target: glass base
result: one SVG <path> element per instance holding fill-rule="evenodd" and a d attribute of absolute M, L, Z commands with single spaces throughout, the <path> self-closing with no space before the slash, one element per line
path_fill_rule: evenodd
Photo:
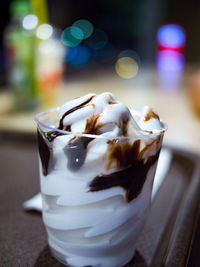
<path fill-rule="evenodd" d="M 68 267 L 73 267 L 69 265 L 68 265 L 65 258 L 58 252 L 54 250 L 54 249 L 49 246 L 51 253 L 54 257 L 56 259 L 61 263 L 64 265 Z M 131 263 L 133 259 L 135 254 L 135 250 L 134 250 L 132 258 L 127 262 L 123 263 L 123 265 L 119 265 L 118 267 L 126 267 L 127 264 Z M 91 267 L 93 267 L 92 265 Z M 103 265 L 102 267 L 104 267 Z"/>
<path fill-rule="evenodd" d="M 52 246 L 49 246 L 51 253 L 54 257 L 55 258 L 61 263 L 66 266 L 69 267 L 71 267 L 66 263 L 66 259 L 59 253 L 52 248 L 50 247 Z"/>

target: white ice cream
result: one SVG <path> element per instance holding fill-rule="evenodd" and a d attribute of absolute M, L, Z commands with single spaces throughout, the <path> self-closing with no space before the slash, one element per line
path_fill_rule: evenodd
<path fill-rule="evenodd" d="M 104 93 L 99 95 L 89 94 L 66 103 L 59 108 L 59 116 L 62 122 L 58 127 L 62 130 L 68 129 L 72 134 L 60 135 L 48 142 L 52 147 L 48 167 L 47 175 L 43 175 L 41 167 L 41 190 L 43 197 L 43 219 L 47 229 L 50 246 L 55 256 L 68 266 L 81 267 L 85 266 L 102 267 L 117 267 L 122 266 L 130 261 L 134 254 L 136 240 L 143 226 L 150 203 L 152 185 L 156 167 L 156 161 L 149 167 L 144 183 L 140 192 L 135 198 L 127 200 L 127 190 L 122 186 L 118 186 L 92 191 L 90 186 L 95 177 L 102 177 L 120 171 L 125 168 L 114 155 L 115 145 L 121 147 L 132 146 L 140 139 L 140 161 L 146 162 L 157 154 L 161 146 L 164 127 L 157 114 L 146 106 L 141 112 L 133 111 L 133 117 L 128 108 L 123 104 L 111 93 Z M 77 169 L 70 168 L 70 153 L 66 154 L 66 147 L 71 141 L 79 139 L 74 133 L 94 134 L 99 135 L 87 144 L 85 157 L 82 164 L 77 162 L 81 159 L 77 156 L 76 160 L 78 165 Z M 107 140 L 115 140 L 112 144 Z"/>

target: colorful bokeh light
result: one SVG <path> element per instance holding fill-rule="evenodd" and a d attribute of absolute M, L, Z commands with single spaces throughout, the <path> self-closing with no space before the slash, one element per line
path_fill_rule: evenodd
<path fill-rule="evenodd" d="M 83 35 L 83 39 L 88 39 L 86 38 L 90 37 L 94 30 L 94 28 L 92 24 L 92 22 L 91 24 L 88 20 L 84 19 L 81 19 L 76 21 L 73 23 L 73 27 L 74 26 L 78 28 L 82 31 Z"/>
<path fill-rule="evenodd" d="M 70 32 L 73 37 L 77 39 L 82 41 L 84 36 L 83 32 L 80 28 L 75 26 L 71 26 L 70 28 Z"/>
<path fill-rule="evenodd" d="M 157 33 L 157 36 L 158 44 L 165 47 L 174 48 L 174 49 L 177 48 L 184 47 L 186 38 L 184 29 L 179 25 L 173 24 L 167 24 L 160 27 Z"/>
<path fill-rule="evenodd" d="M 181 73 L 184 68 L 185 62 L 184 51 L 186 39 L 186 35 L 184 29 L 180 25 L 176 24 L 165 24 L 158 29 L 157 36 L 157 44 L 158 44 L 157 48 L 158 50 L 156 55 L 156 59 L 157 67 L 159 72 L 162 72 L 162 76 L 165 73 L 173 75 L 176 73 Z"/>
<path fill-rule="evenodd" d="M 80 44 L 80 45 L 74 47 L 70 47 L 67 51 L 66 58 L 65 56 L 65 61 L 69 64 L 73 66 L 78 67 L 82 66 L 86 64 L 90 61 L 91 57 L 91 52 L 89 48 L 84 44 Z"/>
<path fill-rule="evenodd" d="M 37 28 L 36 32 L 36 36 L 40 39 L 45 40 L 50 38 L 53 34 L 53 27 L 51 25 L 47 24 L 42 24 Z"/>
<path fill-rule="evenodd" d="M 71 26 L 67 28 L 62 32 L 61 36 L 61 40 L 63 44 L 70 47 L 74 47 L 80 44 L 83 39 L 84 35 L 82 31 L 79 27 L 73 26 Z"/>
<path fill-rule="evenodd" d="M 137 61 L 130 57 L 120 57 L 115 64 L 115 69 L 117 73 L 121 78 L 128 79 L 132 78 L 136 76 L 138 71 L 138 66 Z"/>
<path fill-rule="evenodd" d="M 158 51 L 156 60 L 157 62 L 157 66 L 160 71 L 177 72 L 178 72 L 182 71 L 184 67 L 185 61 L 184 55 L 176 51 L 166 51 L 164 50 L 159 52 Z"/>
<path fill-rule="evenodd" d="M 24 29 L 28 30 L 32 30 L 37 26 L 38 22 L 38 17 L 36 15 L 32 14 L 29 14 L 27 15 L 23 18 L 22 25 Z"/>

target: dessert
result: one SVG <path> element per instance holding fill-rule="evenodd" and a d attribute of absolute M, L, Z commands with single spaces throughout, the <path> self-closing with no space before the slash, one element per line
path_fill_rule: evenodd
<path fill-rule="evenodd" d="M 136 240 L 143 226 L 150 204 L 152 186 L 163 135 L 166 129 L 166 125 L 160 121 L 158 114 L 146 106 L 141 112 L 133 110 L 133 113 L 112 94 L 107 92 L 99 95 L 89 94 L 66 103 L 61 107 L 38 114 L 36 118 L 38 125 L 38 139 L 40 158 L 40 164 L 41 190 L 43 198 L 43 219 L 47 230 L 49 243 L 52 252 L 60 261 L 69 266 L 80 267 L 87 266 L 100 267 L 119 267 L 129 262 L 134 255 Z"/>

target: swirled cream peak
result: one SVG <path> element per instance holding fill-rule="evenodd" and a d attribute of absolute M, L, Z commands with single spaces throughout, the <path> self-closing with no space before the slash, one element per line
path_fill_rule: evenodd
<path fill-rule="evenodd" d="M 145 131 L 149 131 L 155 133 L 163 130 L 163 126 L 160 120 L 159 116 L 157 112 L 151 108 L 147 106 L 145 106 L 139 114 L 137 122 L 140 128 Z"/>
<path fill-rule="evenodd" d="M 57 150 L 59 148 L 63 150 L 65 155 L 59 161 L 55 160 L 55 162 L 63 162 L 63 158 L 68 158 L 67 164 L 68 168 L 77 171 L 86 164 L 85 159 L 90 157 L 90 155 L 96 155 L 95 151 L 101 151 L 104 156 L 100 169 L 105 173 L 113 168 L 116 170 L 126 168 L 130 163 L 128 159 L 134 160 L 135 156 L 147 160 L 149 156 L 155 155 L 158 151 L 159 143 L 157 138 L 152 136 L 148 137 L 149 133 L 155 133 L 160 134 L 163 130 L 163 125 L 160 120 L 158 114 L 149 107 L 144 107 L 142 111 L 134 111 L 131 113 L 127 106 L 122 103 L 111 93 L 107 92 L 98 95 L 92 94 L 88 94 L 70 101 L 58 108 L 59 121 L 58 129 L 68 131 L 69 135 L 56 130 L 47 132 L 45 137 L 49 142 L 53 142 L 53 147 Z M 40 147 L 43 147 L 40 152 L 43 166 L 43 173 L 47 174 L 50 153 L 42 138 L 40 138 Z M 77 133 L 80 133 L 96 135 L 95 138 L 91 137 L 78 137 Z M 117 140 L 118 137 L 131 137 L 131 140 Z M 105 139 L 96 140 L 96 136 L 101 136 Z"/>
<path fill-rule="evenodd" d="M 90 134 L 105 135 L 110 137 L 125 136 L 131 136 L 140 135 L 142 131 L 149 131 L 153 132 L 162 130 L 162 126 L 158 114 L 148 107 L 146 107 L 140 112 L 133 112 L 133 117 L 127 106 L 122 103 L 111 93 L 107 92 L 97 95 L 91 93 L 81 97 L 68 102 L 59 108 L 60 122 L 59 129 L 66 130 L 76 133 L 83 133 Z"/>

